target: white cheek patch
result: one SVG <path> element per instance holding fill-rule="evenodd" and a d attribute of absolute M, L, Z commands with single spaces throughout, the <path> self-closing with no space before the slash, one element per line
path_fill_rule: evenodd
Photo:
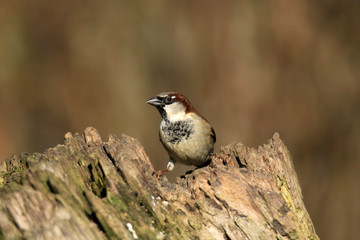
<path fill-rule="evenodd" d="M 180 103 L 175 102 L 173 103 L 165 106 L 164 109 L 166 111 L 167 117 L 170 121 L 175 121 L 181 119 L 185 114 L 185 107 Z"/>

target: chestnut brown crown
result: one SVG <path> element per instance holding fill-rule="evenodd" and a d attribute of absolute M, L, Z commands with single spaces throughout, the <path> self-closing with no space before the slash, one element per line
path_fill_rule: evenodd
<path fill-rule="evenodd" d="M 160 107 L 162 108 L 175 102 L 181 103 L 185 108 L 185 112 L 188 113 L 193 112 L 197 112 L 188 99 L 183 95 L 179 93 L 173 92 L 161 92 L 163 93 L 159 93 L 156 97 L 150 99 L 145 103 L 147 103 L 156 107 Z"/>

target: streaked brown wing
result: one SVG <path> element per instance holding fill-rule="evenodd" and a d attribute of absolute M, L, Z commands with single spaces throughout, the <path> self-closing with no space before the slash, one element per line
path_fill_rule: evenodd
<path fill-rule="evenodd" d="M 211 133 L 210 134 L 215 144 L 216 140 L 216 136 L 215 132 L 213 128 L 211 128 Z"/>

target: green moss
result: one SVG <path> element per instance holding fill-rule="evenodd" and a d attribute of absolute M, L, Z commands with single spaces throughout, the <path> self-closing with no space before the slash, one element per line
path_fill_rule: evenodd
<path fill-rule="evenodd" d="M 278 176 L 276 176 L 276 184 L 279 190 L 281 190 L 281 186 L 283 185 L 281 178 Z"/>
<path fill-rule="evenodd" d="M 111 193 L 110 192 L 107 196 L 107 198 L 110 204 L 111 203 L 114 207 L 122 212 L 124 212 L 126 209 L 126 205 L 120 198 L 115 195 Z"/>
<path fill-rule="evenodd" d="M 298 239 L 299 237 L 297 232 L 294 228 L 294 230 L 290 231 L 288 234 L 291 240 L 292 239 Z"/>
<path fill-rule="evenodd" d="M 0 189 L 4 187 L 11 182 L 14 182 L 21 183 L 21 178 L 24 168 L 20 165 L 21 166 L 11 167 L 9 171 L 1 171 L 0 174 Z"/>
<path fill-rule="evenodd" d="M 300 224 L 299 225 L 300 231 L 304 233 L 307 237 L 307 239 L 315 239 L 313 240 L 319 239 L 315 232 L 314 228 L 310 225 L 309 227 L 308 222 L 307 223 L 309 217 L 307 213 L 305 207 L 303 210 L 302 208 L 295 205 L 294 199 L 291 192 L 287 182 L 286 179 L 281 179 L 278 175 L 276 178 L 277 185 L 279 188 L 287 205 L 292 213 L 296 216 L 297 220 Z M 292 238 L 290 239 L 294 239 L 298 238 L 298 236 L 296 232 L 292 235 L 297 238 Z"/>
<path fill-rule="evenodd" d="M 39 157 L 40 155 L 41 154 L 37 153 L 32 154 L 24 153 L 20 155 L 20 161 L 23 167 L 26 168 L 30 168 L 28 167 L 35 163 L 39 161 Z"/>
<path fill-rule="evenodd" d="M 7 181 L 6 180 L 7 176 L 11 175 L 9 174 L 11 173 L 7 172 L 2 171 L 1 173 L 0 171 L 0 188 L 2 188 L 6 185 Z"/>
<path fill-rule="evenodd" d="M 258 223 L 247 217 L 236 217 L 234 220 L 235 224 L 247 234 L 251 239 L 252 237 L 254 238 L 262 240 L 269 239 L 269 233 L 264 231 L 262 227 L 259 227 Z M 251 229 L 251 232 L 245 232 L 246 228 L 247 230 Z"/>

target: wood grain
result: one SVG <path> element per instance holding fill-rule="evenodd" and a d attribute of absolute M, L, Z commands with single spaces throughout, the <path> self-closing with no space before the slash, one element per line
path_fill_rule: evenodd
<path fill-rule="evenodd" d="M 302 200 L 301 190 L 289 152 L 277 133 L 265 144 L 257 149 L 248 148 L 240 143 L 223 147 L 220 152 L 213 155 L 211 164 L 180 177 L 176 183 L 171 183 L 164 177 L 157 179 L 154 175 L 154 170 L 144 149 L 136 139 L 123 135 L 119 138 L 111 134 L 108 141 L 104 142 L 95 128 L 87 128 L 83 135 L 69 133 L 65 134 L 65 143 L 49 149 L 43 153 L 23 154 L 6 159 L 0 166 L 0 239 L 227 239 L 319 239 L 315 232 L 312 222 Z"/>

